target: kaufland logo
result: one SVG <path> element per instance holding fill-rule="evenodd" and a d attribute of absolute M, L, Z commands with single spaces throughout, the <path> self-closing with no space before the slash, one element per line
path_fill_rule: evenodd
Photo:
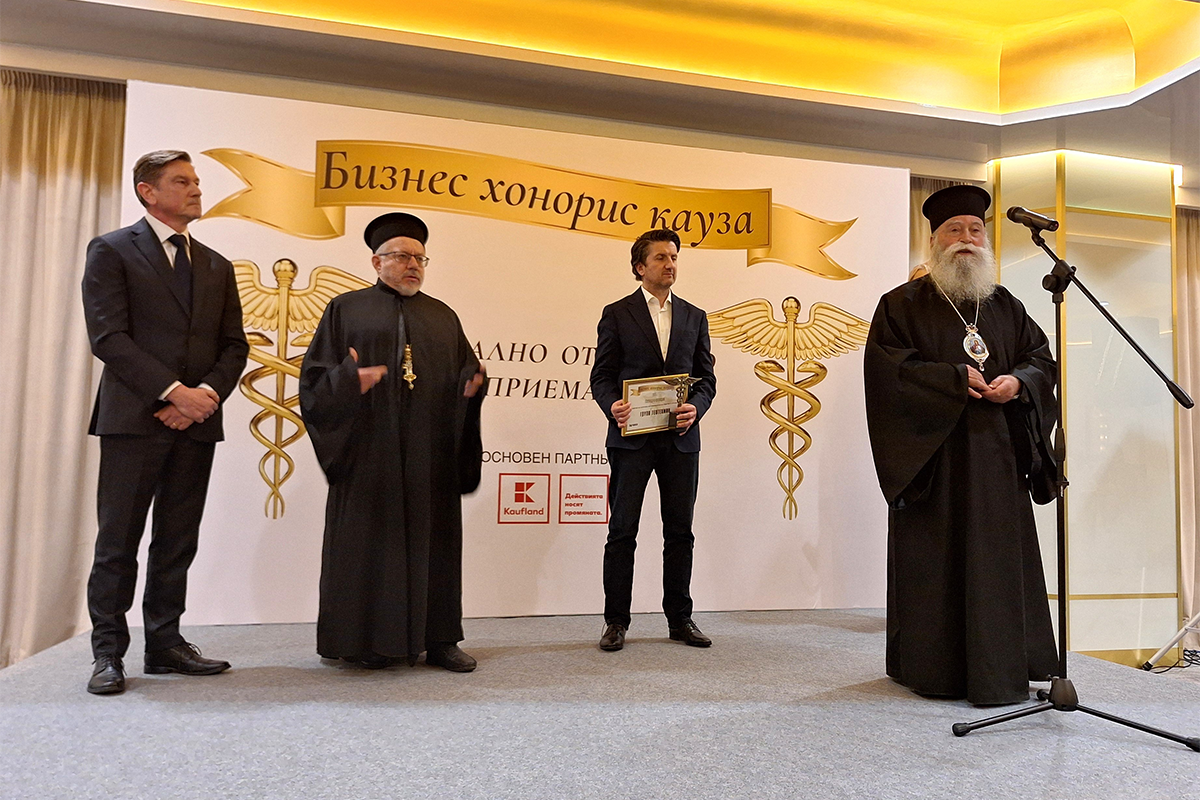
<path fill-rule="evenodd" d="M 532 508 L 527 507 L 519 508 L 508 507 L 502 509 L 502 514 L 507 517 L 519 517 L 523 516 L 540 518 L 544 516 L 544 509 Z"/>
<path fill-rule="evenodd" d="M 503 524 L 548 524 L 550 520 L 549 500 L 550 496 L 550 474 L 499 474 L 497 522 Z"/>

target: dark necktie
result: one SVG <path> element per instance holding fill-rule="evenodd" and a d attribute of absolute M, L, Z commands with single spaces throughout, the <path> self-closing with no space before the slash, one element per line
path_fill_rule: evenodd
<path fill-rule="evenodd" d="M 169 237 L 169 241 L 175 246 L 176 250 L 174 261 L 173 277 L 177 289 L 190 313 L 192 297 L 192 267 L 188 252 L 188 240 L 184 235 L 178 233 Z"/>

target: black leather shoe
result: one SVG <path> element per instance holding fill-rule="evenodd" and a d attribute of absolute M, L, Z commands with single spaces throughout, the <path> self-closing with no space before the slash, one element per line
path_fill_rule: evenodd
<path fill-rule="evenodd" d="M 202 657 L 199 647 L 185 642 L 174 647 L 145 654 L 144 673 L 149 674 L 179 673 L 186 675 L 214 675 L 230 668 L 229 662 Z"/>
<path fill-rule="evenodd" d="M 374 670 L 387 668 L 393 665 L 395 661 L 388 657 L 376 654 L 372 652 L 351 660 L 355 663 L 365 668 Z"/>
<path fill-rule="evenodd" d="M 116 656 L 108 655 L 103 655 L 98 657 L 94 663 L 93 673 L 87 685 L 87 692 L 100 695 L 122 693 L 125 689 L 125 677 L 122 659 Z"/>
<path fill-rule="evenodd" d="M 450 671 L 463 673 L 474 671 L 478 661 L 460 649 L 456 643 L 435 643 L 428 646 L 426 657 L 426 663 L 433 666 L 438 666 Z"/>
<path fill-rule="evenodd" d="M 599 642 L 599 648 L 604 651 L 618 651 L 623 648 L 625 639 L 626 627 L 616 623 L 612 623 L 607 625 Z"/>
<path fill-rule="evenodd" d="M 678 627 L 669 627 L 669 636 L 671 640 L 681 641 L 690 646 L 699 647 L 709 647 L 712 643 L 711 639 L 703 634 L 693 621 L 689 618 L 682 621 Z"/>

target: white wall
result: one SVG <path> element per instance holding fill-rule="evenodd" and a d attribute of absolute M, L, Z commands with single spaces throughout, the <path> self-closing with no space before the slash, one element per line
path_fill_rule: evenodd
<path fill-rule="evenodd" d="M 908 171 L 672 146 L 133 82 L 129 90 L 126 160 L 164 146 L 192 151 L 205 193 L 206 208 L 243 187 L 236 177 L 200 152 L 217 147 L 238 148 L 310 172 L 317 139 L 370 139 L 446 146 L 638 181 L 704 188 L 771 188 L 774 201 L 827 220 L 858 220 L 828 253 L 858 278 L 833 282 L 776 263 L 747 267 L 743 251 L 684 250 L 678 293 L 710 312 L 756 296 L 769 299 L 777 311 L 784 296 L 795 295 L 804 307 L 823 300 L 869 320 L 878 295 L 905 279 Z M 767 437 L 773 427 L 757 408 L 768 388 L 752 375 L 756 358 L 714 341 L 719 381 L 718 398 L 705 420 L 693 593 L 698 609 L 881 606 L 884 601 L 885 510 L 871 469 L 862 408 L 860 351 L 825 362 L 830 376 L 815 389 L 822 412 L 804 427 L 814 435 L 813 448 L 800 459 L 807 475 L 798 493 L 800 519 L 786 521 Z M 568 346 L 593 345 L 600 308 L 637 287 L 628 270 L 628 242 L 440 211 L 422 211 L 432 231 L 426 291 L 455 307 L 472 342 L 543 344 L 550 355 L 543 364 L 488 363 L 495 377 L 588 379 L 586 366 L 550 363 Z M 275 521 L 263 515 L 266 488 L 256 472 L 262 449 L 246 429 L 257 407 L 238 394 L 227 404 L 227 441 L 218 450 L 199 556 L 193 569 L 186 621 L 191 624 L 302 621 L 314 618 L 325 486 L 306 439 L 289 447 L 298 471 L 285 488 L 287 514 Z M 497 525 L 500 472 L 550 473 L 553 489 L 564 472 L 604 473 L 604 467 L 488 465 L 479 492 L 465 500 L 465 611 L 469 616 L 597 612 L 601 609 L 600 562 L 604 525 Z M 374 279 L 359 231 L 381 208 L 349 208 L 345 237 L 322 241 L 302 239 L 239 219 L 215 218 L 195 223 L 193 234 L 230 258 L 254 260 L 271 286 L 270 265 L 285 256 L 298 263 L 302 287 L 311 268 L 328 265 Z M 486 450 L 603 454 L 605 420 L 593 402 L 490 397 L 483 407 Z M 658 530 L 653 489 L 647 499 L 634 602 L 640 612 L 659 608 Z M 125 222 L 134 221 L 140 209 L 129 195 Z"/>

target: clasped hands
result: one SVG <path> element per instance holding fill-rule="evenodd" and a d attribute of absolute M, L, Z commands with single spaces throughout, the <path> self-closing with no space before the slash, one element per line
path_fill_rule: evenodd
<path fill-rule="evenodd" d="M 1000 404 L 1008 402 L 1017 397 L 1021 390 L 1021 381 L 1011 374 L 1002 375 L 988 383 L 980 371 L 973 367 L 966 364 L 968 373 L 968 392 L 970 397 L 978 399 L 985 399 Z"/>
<path fill-rule="evenodd" d="M 192 388 L 182 385 L 176 386 L 164 399 L 169 403 L 154 414 L 163 424 L 174 430 L 185 430 L 194 423 L 202 423 L 214 414 L 220 404 L 220 397 L 215 391 L 207 387 Z"/>
<path fill-rule="evenodd" d="M 364 394 L 380 382 L 389 370 L 385 364 L 365 367 L 358 367 L 358 373 L 360 388 L 360 393 Z M 479 370 L 465 386 L 463 396 L 469 398 L 474 397 L 481 386 L 486 376 L 486 368 L 481 364 Z M 358 359 L 358 353 L 352 346 L 349 350 L 350 357 L 357 363 Z"/>
<path fill-rule="evenodd" d="M 685 402 L 675 409 L 676 417 L 676 424 L 679 435 L 683 435 L 696 420 L 697 411 L 694 405 Z M 631 404 L 627 401 L 622 399 L 613 403 L 610 410 L 614 420 L 620 428 L 624 428 L 631 413 Z"/>

